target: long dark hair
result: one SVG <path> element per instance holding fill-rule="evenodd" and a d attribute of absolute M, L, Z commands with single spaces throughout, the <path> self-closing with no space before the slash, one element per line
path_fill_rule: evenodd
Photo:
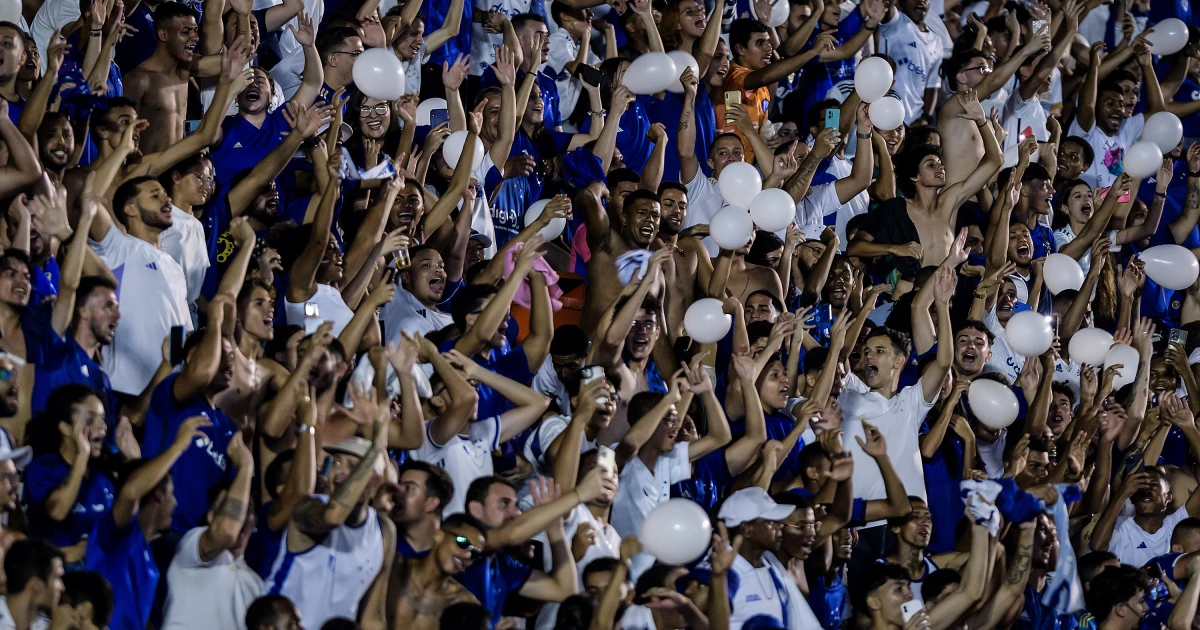
<path fill-rule="evenodd" d="M 71 424 L 75 407 L 91 396 L 102 399 L 97 391 L 84 384 L 68 384 L 55 389 L 47 399 L 45 409 L 32 420 L 28 426 L 27 440 L 35 455 L 41 455 L 58 452 L 61 446 L 62 435 L 58 428 L 59 423 Z"/>

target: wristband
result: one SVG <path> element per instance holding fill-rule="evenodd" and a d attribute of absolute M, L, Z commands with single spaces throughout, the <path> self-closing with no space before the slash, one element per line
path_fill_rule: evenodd
<path fill-rule="evenodd" d="M 591 111 L 588 112 L 589 117 L 597 115 L 606 116 L 608 111 L 604 109 L 599 110 Z"/>
<path fill-rule="evenodd" d="M 297 436 L 307 432 L 310 435 L 315 435 L 315 427 L 311 425 L 301 423 L 303 424 L 298 425 L 295 431 Z"/>
<path fill-rule="evenodd" d="M 1187 175 L 1189 178 L 1192 177 L 1200 177 L 1200 171 L 1193 171 L 1189 170 L 1188 172 L 1187 170 Z"/>
<path fill-rule="evenodd" d="M 973 295 L 977 299 L 986 300 L 988 296 L 986 292 L 975 291 Z"/>
<path fill-rule="evenodd" d="M 856 132 L 856 134 L 857 138 L 862 139 L 871 139 L 872 137 L 872 133 L 867 133 L 865 134 Z"/>
<path fill-rule="evenodd" d="M 1153 197 L 1153 199 L 1164 199 L 1164 201 L 1166 197 L 1166 193 L 1156 191 Z"/>
<path fill-rule="evenodd" d="M 99 29 L 91 29 L 90 32 L 90 36 L 93 37 L 98 37 L 103 35 L 103 30 Z"/>
<path fill-rule="evenodd" d="M 878 23 L 876 26 L 872 27 L 867 26 L 864 24 L 863 28 L 868 31 L 870 32 L 874 32 L 878 27 Z"/>

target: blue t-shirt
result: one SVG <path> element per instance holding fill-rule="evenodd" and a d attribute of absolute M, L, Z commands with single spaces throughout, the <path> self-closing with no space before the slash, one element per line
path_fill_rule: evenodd
<path fill-rule="evenodd" d="M 842 628 L 843 621 L 851 618 L 851 608 L 847 585 L 842 579 L 840 571 L 834 571 L 832 579 L 827 580 L 825 575 L 817 576 L 810 587 L 808 601 L 813 612 L 821 624 L 821 628 L 830 629 Z"/>
<path fill-rule="evenodd" d="M 35 416 L 45 409 L 48 399 L 57 388 L 71 384 L 84 384 L 96 391 L 105 407 L 109 435 L 113 436 L 118 417 L 116 401 L 108 375 L 102 368 L 77 342 L 72 335 L 59 336 L 47 322 L 45 326 L 28 327 L 27 331 L 39 330 L 39 351 L 42 360 L 35 364 L 35 379 L 31 397 L 31 411 Z M 27 334 L 27 340 L 32 336 Z"/>
<path fill-rule="evenodd" d="M 31 287 L 29 303 L 31 307 L 45 302 L 50 298 L 57 297 L 59 282 L 59 267 L 55 258 L 49 256 L 44 267 L 40 268 L 36 265 L 31 265 Z"/>
<path fill-rule="evenodd" d="M 543 124 L 549 129 L 553 130 L 561 126 L 562 122 L 559 110 L 560 106 L 560 97 L 558 89 L 556 76 L 549 73 L 549 67 L 547 66 L 536 74 L 535 81 L 540 90 L 544 106 L 543 117 Z M 495 86 L 499 86 L 499 81 L 490 65 L 483 72 L 481 76 L 482 88 L 486 89 Z M 517 85 L 521 83 L 526 73 L 518 69 L 517 76 Z"/>
<path fill-rule="evenodd" d="M 278 556 L 281 548 L 285 530 L 275 531 L 268 526 L 268 518 L 273 501 L 265 501 L 257 512 L 257 525 L 252 533 L 244 554 L 247 564 L 265 580 L 269 577 L 274 562 Z"/>
<path fill-rule="evenodd" d="M 154 389 L 145 421 L 145 433 L 142 449 L 144 458 L 151 458 L 166 450 L 173 442 L 181 424 L 190 417 L 202 415 L 208 418 L 212 425 L 198 429 L 205 436 L 196 438 L 171 468 L 177 505 L 172 520 L 172 529 L 186 531 L 200 525 L 209 508 L 207 493 L 213 486 L 234 474 L 226 455 L 229 443 L 238 430 L 236 424 L 222 411 L 212 406 L 202 394 L 185 401 L 176 401 L 172 390 L 179 373 L 169 376 Z"/>
<path fill-rule="evenodd" d="M 490 614 L 492 628 L 501 618 L 505 602 L 510 593 L 516 593 L 522 588 L 532 573 L 532 569 L 506 553 L 502 552 L 480 559 L 457 576 L 457 581 L 477 598 L 480 603 Z"/>
<path fill-rule="evenodd" d="M 267 155 L 284 141 L 286 133 L 292 130 L 284 115 L 285 108 L 281 107 L 271 113 L 267 114 L 261 127 L 256 127 L 245 118 L 239 115 L 229 116 L 224 119 L 221 126 L 223 135 L 221 143 L 212 153 L 212 160 L 216 179 L 223 191 L 228 192 L 229 183 L 238 173 L 252 168 L 265 159 Z"/>
<path fill-rule="evenodd" d="M 87 570 L 94 571 L 102 575 L 112 586 L 114 605 L 109 626 L 115 630 L 147 628 L 160 574 L 149 544 L 141 528 L 136 513 L 124 527 L 118 526 L 113 519 L 111 512 L 102 518 L 88 544 L 85 557 Z"/>
<path fill-rule="evenodd" d="M 957 543 L 956 527 L 963 514 L 964 503 L 959 490 L 962 479 L 962 469 L 964 446 L 960 438 L 948 428 L 946 436 L 931 458 L 923 460 L 927 501 L 932 520 L 931 536 L 927 549 L 929 553 L 943 553 L 953 551 Z M 922 424 L 920 434 L 925 435 L 930 431 L 931 419 L 927 418 Z"/>
<path fill-rule="evenodd" d="M 643 171 L 654 144 L 646 137 L 651 125 L 649 111 L 655 104 L 656 98 L 652 95 L 639 95 L 620 118 L 616 144 L 625 166 L 637 172 Z M 588 133 L 591 125 L 591 117 L 581 127 L 581 132 Z"/>
<path fill-rule="evenodd" d="M 433 52 L 430 59 L 430 63 L 439 66 L 445 61 L 451 64 L 455 63 L 458 55 L 471 55 L 471 39 L 474 7 L 472 1 L 465 1 L 462 7 L 463 14 L 458 35 L 449 39 L 443 46 Z M 446 19 L 450 3 L 445 0 L 423 0 L 421 13 L 425 18 L 425 31 L 424 35 L 427 39 L 430 34 L 442 27 Z"/>
<path fill-rule="evenodd" d="M 668 142 L 664 155 L 663 181 L 673 181 L 687 184 L 682 179 L 681 170 L 677 147 L 679 125 L 683 110 L 684 95 L 667 92 L 661 100 L 656 98 L 649 101 L 648 111 L 651 123 L 662 123 L 667 135 Z M 695 154 L 704 176 L 711 176 L 711 168 L 708 164 L 709 149 L 715 137 L 717 127 L 715 113 L 711 99 L 706 89 L 698 89 L 694 104 L 695 130 Z"/>
<path fill-rule="evenodd" d="M 1014 625 L 1017 630 L 1075 630 L 1079 625 L 1079 619 L 1073 614 L 1057 615 L 1053 604 L 1047 605 L 1042 602 L 1042 593 L 1038 592 L 1032 585 L 1027 585 L 1024 592 L 1025 598 L 1025 607 Z"/>
<path fill-rule="evenodd" d="M 842 81 L 853 80 L 856 64 L 855 57 L 841 61 L 821 62 L 817 57 L 802 67 L 795 93 L 799 93 L 803 99 L 801 108 L 797 112 L 802 120 L 807 120 L 811 109 L 817 102 L 824 100 L 834 85 Z M 856 8 L 841 20 L 837 28 L 835 46 L 839 46 L 855 36 L 865 23 L 860 9 Z M 822 31 L 814 30 L 805 48 L 810 50 Z"/>
<path fill-rule="evenodd" d="M 671 485 L 671 497 L 687 498 L 700 505 L 707 511 L 712 511 L 721 500 L 726 496 L 729 486 L 736 479 L 729 473 L 725 449 L 721 448 L 709 453 L 692 464 L 693 472 L 691 478 Z"/>
<path fill-rule="evenodd" d="M 114 58 L 115 62 L 126 75 L 152 55 L 155 48 L 157 39 L 153 21 L 153 10 L 144 3 L 140 3 L 126 16 L 125 23 L 133 28 L 132 32 L 122 38 L 116 47 Z"/>
<path fill-rule="evenodd" d="M 476 363 L 491 371 L 527 386 L 531 383 L 534 375 L 529 369 L 527 357 L 522 346 L 514 346 L 506 353 L 502 354 L 496 350 L 490 351 L 487 360 L 480 360 L 478 356 L 474 357 Z M 481 383 L 476 386 L 478 396 L 477 417 L 481 419 L 500 415 L 504 412 L 514 408 L 512 402 L 492 388 Z M 441 344 L 438 349 L 443 352 L 453 348 L 459 338 L 454 338 Z"/>
<path fill-rule="evenodd" d="M 85 473 L 74 503 L 66 517 L 61 521 L 52 521 L 46 511 L 46 502 L 51 494 L 67 480 L 72 466 L 57 452 L 37 456 L 25 470 L 25 502 L 28 506 L 28 515 L 31 535 L 44 540 L 57 547 L 68 547 L 78 543 L 90 535 L 105 515 L 110 514 L 115 497 L 113 485 L 109 478 L 93 470 L 89 461 L 89 470 Z"/>

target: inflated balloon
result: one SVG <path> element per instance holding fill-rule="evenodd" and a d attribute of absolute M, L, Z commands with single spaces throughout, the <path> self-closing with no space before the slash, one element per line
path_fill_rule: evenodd
<path fill-rule="evenodd" d="M 676 75 L 672 83 L 667 89 L 673 93 L 683 93 L 685 90 L 679 78 L 683 73 L 686 67 L 691 67 L 695 76 L 700 79 L 698 62 L 692 55 L 685 51 L 676 49 L 667 53 L 675 64 L 676 71 Z"/>
<path fill-rule="evenodd" d="M 754 223 L 749 213 L 745 210 L 731 206 L 727 206 L 715 214 L 709 223 L 710 234 L 714 241 L 720 248 L 728 250 L 736 250 L 745 246 L 750 240 L 754 227 Z"/>
<path fill-rule="evenodd" d="M 443 109 L 448 109 L 448 105 L 445 99 L 439 98 L 431 98 L 426 100 L 422 100 L 417 108 L 416 115 L 416 124 L 419 126 L 427 126 L 431 124 L 430 117 L 432 111 Z"/>
<path fill-rule="evenodd" d="M 1019 412 L 1019 404 L 1015 395 L 1011 389 L 999 382 L 987 379 L 976 379 L 970 384 L 968 392 L 968 401 L 971 413 L 983 424 L 994 429 L 999 429 L 1007 427 L 1016 419 Z"/>
<path fill-rule="evenodd" d="M 713 298 L 703 298 L 694 302 L 685 313 L 684 326 L 688 335 L 697 343 L 712 343 L 723 339 L 730 329 L 733 317 L 723 312 L 723 301 Z"/>
<path fill-rule="evenodd" d="M 718 178 L 718 189 L 726 203 L 732 206 L 744 209 L 748 209 L 755 198 L 762 189 L 762 178 L 760 173 L 753 165 L 743 162 L 733 162 L 725 166 Z"/>
<path fill-rule="evenodd" d="M 765 18 L 758 16 L 754 3 L 750 3 L 750 11 L 753 17 L 772 28 L 780 26 L 787 22 L 790 14 L 790 3 L 786 0 L 774 0 L 770 15 Z"/>
<path fill-rule="evenodd" d="M 1076 364 L 1088 364 L 1094 367 L 1103 365 L 1105 357 L 1113 342 L 1113 335 L 1104 329 L 1092 327 L 1079 330 L 1072 336 L 1068 346 L 1068 350 L 1071 361 Z"/>
<path fill-rule="evenodd" d="M 682 69 L 677 70 L 675 62 L 666 53 L 656 52 L 650 52 L 640 56 L 629 65 L 623 75 L 622 83 L 635 94 L 654 94 L 665 91 L 670 86 L 679 79 Z"/>
<path fill-rule="evenodd" d="M 389 101 L 398 99 L 404 94 L 405 80 L 405 73 L 400 61 L 393 53 L 384 48 L 370 48 L 360 54 L 354 62 L 352 75 L 355 86 L 368 97 Z"/>
<path fill-rule="evenodd" d="M 868 110 L 869 117 L 875 128 L 885 131 L 893 130 L 897 128 L 903 123 L 905 114 L 903 105 L 899 99 L 892 97 L 883 97 L 870 104 Z"/>
<path fill-rule="evenodd" d="M 1171 152 L 1178 146 L 1183 136 L 1183 128 L 1180 119 L 1173 113 L 1166 111 L 1161 111 L 1150 116 L 1145 122 L 1142 139 L 1155 143 L 1164 154 Z"/>
<path fill-rule="evenodd" d="M 796 204 L 790 194 L 780 188 L 771 188 L 762 191 L 753 199 L 749 211 L 755 225 L 762 230 L 773 232 L 785 229 L 794 221 Z"/>
<path fill-rule="evenodd" d="M 442 146 L 443 156 L 448 166 L 452 168 L 456 168 L 469 132 L 465 130 L 461 130 L 452 133 L 447 137 Z M 485 152 L 484 146 L 481 140 L 476 137 L 476 145 L 472 167 L 472 171 L 477 170 L 482 163 L 484 158 Z"/>
<path fill-rule="evenodd" d="M 1113 384 L 1114 389 L 1119 389 L 1133 382 L 1139 365 L 1140 357 L 1139 352 L 1134 348 L 1125 344 L 1116 344 L 1109 349 L 1104 359 L 1105 367 L 1118 364 L 1123 366 L 1117 371 Z"/>
<path fill-rule="evenodd" d="M 562 232 L 566 225 L 566 218 L 553 218 L 548 225 L 540 230 L 539 233 L 545 240 L 550 241 L 556 239 Z M 542 213 L 550 200 L 545 199 L 534 202 L 526 209 L 524 221 L 524 225 L 527 227 L 533 223 Z"/>
<path fill-rule="evenodd" d="M 1012 315 L 1005 327 L 1005 339 L 1014 352 L 1022 356 L 1029 357 L 1039 356 L 1050 348 L 1053 342 L 1054 332 L 1051 326 L 1049 318 L 1035 311 L 1024 311 Z"/>
<path fill-rule="evenodd" d="M 696 503 L 686 498 L 674 498 L 658 505 L 651 510 L 644 520 L 641 533 L 641 541 L 646 551 L 662 562 L 672 565 L 684 565 L 696 560 L 704 554 L 711 543 L 712 533 L 712 525 L 707 513 Z"/>
<path fill-rule="evenodd" d="M 1079 263 L 1073 258 L 1065 254 L 1054 253 L 1047 256 L 1043 266 L 1044 283 L 1053 295 L 1066 290 L 1079 290 L 1082 286 L 1085 275 Z"/>
<path fill-rule="evenodd" d="M 20 22 L 22 18 L 22 3 L 18 0 L 0 0 L 0 20 L 7 21 L 16 24 Z M 784 2 L 785 6 L 788 3 Z"/>
<path fill-rule="evenodd" d="M 1141 140 L 1129 147 L 1124 154 L 1123 163 L 1124 170 L 1134 179 L 1144 179 L 1156 173 L 1162 164 L 1163 154 L 1161 149 L 1154 142 L 1147 140 Z"/>
<path fill-rule="evenodd" d="M 1170 55 L 1183 49 L 1188 40 L 1188 27 L 1183 21 L 1177 18 L 1168 18 L 1153 25 L 1152 30 L 1146 33 L 1146 37 L 1150 52 L 1156 55 Z"/>
<path fill-rule="evenodd" d="M 887 61 L 879 57 L 870 57 L 859 62 L 855 72 L 854 81 L 855 90 L 863 101 L 870 104 L 882 99 L 890 88 L 893 81 L 893 71 Z"/>
<path fill-rule="evenodd" d="M 1163 287 L 1174 290 L 1188 289 L 1196 280 L 1200 272 L 1200 264 L 1192 251 L 1182 246 L 1170 244 L 1164 244 L 1147 249 L 1137 256 L 1145 263 L 1144 269 L 1147 276 L 1156 283 Z"/>

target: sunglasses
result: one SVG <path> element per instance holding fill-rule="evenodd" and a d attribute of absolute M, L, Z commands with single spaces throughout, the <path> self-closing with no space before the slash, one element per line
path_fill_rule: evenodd
<path fill-rule="evenodd" d="M 455 544 L 461 549 L 469 551 L 471 555 L 471 560 L 475 561 L 482 557 L 483 552 L 472 544 L 469 539 L 463 536 L 455 536 Z"/>
<path fill-rule="evenodd" d="M 7 382 L 12 380 L 14 375 L 14 371 L 10 369 L 0 368 L 0 381 Z"/>

